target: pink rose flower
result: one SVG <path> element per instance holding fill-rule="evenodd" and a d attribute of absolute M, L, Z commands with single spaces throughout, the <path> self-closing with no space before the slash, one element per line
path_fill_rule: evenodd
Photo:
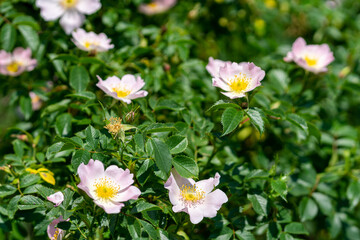
<path fill-rule="evenodd" d="M 231 62 L 229 61 L 224 61 L 212 58 L 211 56 L 209 59 L 209 63 L 207 64 L 206 69 L 210 74 L 213 77 L 219 77 L 219 75 L 220 67 L 224 67 L 227 64 L 231 64 Z"/>
<path fill-rule="evenodd" d="M 72 40 L 77 47 L 81 50 L 91 52 L 89 51 L 98 52 L 105 52 L 109 50 L 110 49 L 114 48 L 114 45 L 110 44 L 111 40 L 104 33 L 96 34 L 93 32 L 86 32 L 86 31 L 82 29 L 78 29 L 74 31 L 73 30 L 72 35 L 73 39 Z"/>
<path fill-rule="evenodd" d="M 142 4 L 139 6 L 139 10 L 140 12 L 145 14 L 146 15 L 152 15 L 162 13 L 173 7 L 176 4 L 177 0 L 155 0 L 148 4 Z"/>
<path fill-rule="evenodd" d="M 29 48 L 25 49 L 21 47 L 19 47 L 14 49 L 13 53 L 7 53 L 6 51 L 2 50 L 0 52 L 0 73 L 4 75 L 15 76 L 17 76 L 21 74 L 25 71 L 32 71 L 35 67 L 37 64 L 37 60 L 35 59 L 31 59 L 32 52 Z"/>
<path fill-rule="evenodd" d="M 238 63 L 232 63 L 226 62 L 224 66 L 219 67 L 219 63 L 216 67 L 220 68 L 218 76 L 215 75 L 212 80 L 213 82 L 213 86 L 218 87 L 225 91 L 221 93 L 232 99 L 244 97 L 246 92 L 252 91 L 252 90 L 261 85 L 261 81 L 264 77 L 265 73 L 262 69 L 258 67 L 253 63 L 244 63 L 246 62 Z M 212 70 L 216 69 L 213 66 Z"/>
<path fill-rule="evenodd" d="M 132 199 L 136 200 L 141 193 L 138 188 L 132 185 L 134 181 L 133 176 L 128 169 L 124 170 L 114 165 L 109 166 L 105 171 L 104 166 L 101 161 L 91 159 L 87 165 L 83 163 L 79 166 L 77 171 L 81 181 L 78 185 L 79 188 L 86 192 L 88 196 L 94 200 L 95 204 L 104 209 L 107 214 L 115 214 L 120 212 L 122 207 L 125 206 L 122 202 Z"/>
<path fill-rule="evenodd" d="M 52 21 L 57 19 L 61 17 L 60 24 L 63 28 L 66 33 L 69 34 L 75 29 L 80 27 L 84 22 L 85 18 L 84 14 L 90 15 L 97 11 L 101 8 L 100 0 L 36 0 L 36 6 L 41 9 L 41 16 L 47 21 Z"/>
<path fill-rule="evenodd" d="M 55 204 L 54 206 L 56 207 L 60 205 L 64 200 L 64 196 L 62 192 L 59 191 L 47 197 L 47 199 Z"/>
<path fill-rule="evenodd" d="M 148 92 L 140 89 L 146 84 L 140 77 L 136 77 L 133 75 L 128 74 L 123 76 L 121 80 L 118 77 L 114 76 L 108 78 L 104 81 L 98 76 L 99 81 L 96 85 L 108 95 L 114 98 L 122 101 L 130 105 L 132 99 L 134 99 L 147 96 Z"/>
<path fill-rule="evenodd" d="M 334 62 L 334 57 L 332 52 L 327 44 L 315 45 L 307 45 L 303 38 L 299 37 L 292 45 L 292 51 L 288 52 L 286 58 L 285 56 L 284 61 L 289 62 L 294 61 L 298 65 L 307 70 L 316 74 L 323 72 L 327 72 L 327 67 L 333 60 Z"/>
<path fill-rule="evenodd" d="M 31 91 L 29 94 L 30 98 L 31 98 L 31 102 L 33 111 L 39 110 L 40 109 L 42 105 L 42 101 L 38 95 L 34 92 Z"/>
<path fill-rule="evenodd" d="M 55 227 L 58 223 L 66 221 L 68 221 L 71 219 L 64 220 L 62 216 L 60 216 L 60 217 L 54 220 L 48 225 L 47 230 L 48 237 L 52 240 L 60 240 L 64 237 L 65 233 L 65 231 L 61 229 Z"/>
<path fill-rule="evenodd" d="M 165 184 L 164 187 L 169 190 L 169 196 L 170 200 L 173 205 L 173 212 L 184 212 L 188 213 L 190 217 L 190 221 L 194 224 L 199 223 L 205 217 L 212 218 L 217 215 L 217 211 L 221 208 L 222 204 L 226 203 L 228 199 L 225 193 L 218 189 L 213 191 L 214 187 L 219 184 L 220 175 L 217 173 L 215 174 L 215 178 L 210 178 L 206 180 L 203 180 L 196 182 L 192 179 L 188 178 L 183 178 L 173 169 L 171 173 L 169 178 Z"/>

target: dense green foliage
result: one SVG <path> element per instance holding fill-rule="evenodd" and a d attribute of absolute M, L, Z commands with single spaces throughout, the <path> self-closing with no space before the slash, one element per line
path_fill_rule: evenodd
<path fill-rule="evenodd" d="M 98 33 L 105 32 L 116 48 L 94 56 L 79 50 L 56 21 L 44 22 L 34 0 L 5 0 L 0 2 L 0 49 L 10 51 L 19 46 L 31 48 L 38 64 L 34 70 L 14 77 L 0 75 L 1 113 L 0 130 L 0 239 L 45 239 L 48 224 L 60 215 L 71 220 L 57 226 L 67 231 L 65 239 L 282 239 L 359 239 L 360 233 L 360 140 L 360 67 L 360 2 L 353 0 L 336 1 L 308 0 L 304 1 L 270 0 L 224 0 L 182 1 L 165 13 L 152 16 L 144 16 L 136 10 L 143 0 L 102 0 L 102 9 L 87 17 L 83 29 Z M 81 163 L 87 163 L 91 158 L 102 161 L 105 166 L 116 165 L 134 173 L 135 184 L 142 192 L 138 200 L 129 200 L 119 214 L 107 214 L 76 186 L 80 182 L 76 170 Z M 200 180 L 212 177 L 218 171 L 221 176 L 218 188 L 225 192 L 229 199 L 221 208 L 215 218 L 206 218 L 194 226 L 186 213 L 174 213 L 164 184 L 173 166 L 184 177 Z M 211 77 L 205 68 L 209 57 L 237 62 L 253 62 L 267 72 L 262 85 L 249 93 L 248 98 L 230 100 L 212 85 Z M 293 42 L 299 35 L 312 44 L 328 43 L 336 59 L 330 64 L 328 73 L 316 74 L 307 72 L 295 64 L 282 61 Z M 95 85 L 98 81 L 96 75 L 104 78 L 115 75 L 121 77 L 125 74 L 137 74 L 145 80 L 148 97 L 136 99 L 128 105 L 107 96 Z M 136 127 L 126 131 L 124 136 L 115 139 L 104 127 L 111 117 L 121 117 L 124 123 Z M 37 174 L 25 170 L 44 168 L 54 175 L 56 183 L 52 185 Z M 58 208 L 45 198 L 56 191 L 62 191 L 66 198 Z M 30 91 L 35 92 L 42 101 L 42 107 L 34 112 L 31 106 Z"/>

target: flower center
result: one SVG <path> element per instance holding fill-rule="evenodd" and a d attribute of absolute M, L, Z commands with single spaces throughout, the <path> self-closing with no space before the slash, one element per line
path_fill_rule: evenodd
<path fill-rule="evenodd" d="M 68 8 L 73 8 L 76 4 L 78 0 L 62 0 L 61 3 L 63 6 L 63 7 Z"/>
<path fill-rule="evenodd" d="M 185 204 L 186 205 L 190 206 L 194 204 L 201 203 L 202 201 L 205 197 L 205 193 L 197 188 L 196 185 L 191 186 L 187 185 L 182 185 L 182 186 L 180 189 L 180 195 L 182 199 L 182 200 Z"/>
<path fill-rule="evenodd" d="M 151 3 L 150 4 L 149 2 L 148 7 L 153 8 L 151 9 L 157 8 L 158 4 L 154 2 Z"/>
<path fill-rule="evenodd" d="M 308 66 L 312 66 L 311 67 L 316 65 L 317 63 L 317 59 L 308 57 L 309 56 L 305 56 L 305 60 Z"/>
<path fill-rule="evenodd" d="M 90 42 L 86 41 L 84 44 L 85 48 L 89 48 L 91 44 Z"/>
<path fill-rule="evenodd" d="M 235 75 L 235 77 L 234 78 L 230 80 L 230 84 L 229 85 L 232 91 L 235 92 L 239 93 L 245 91 L 247 88 L 249 84 L 250 80 L 245 74 L 240 73 L 239 75 Z"/>
<path fill-rule="evenodd" d="M 11 63 L 6 67 L 8 71 L 13 73 L 17 72 L 20 66 L 21 65 L 16 62 L 13 62 Z"/>
<path fill-rule="evenodd" d="M 57 227 L 56 230 L 52 238 L 50 239 L 53 240 L 57 240 L 60 233 L 60 231 Z"/>
<path fill-rule="evenodd" d="M 120 189 L 120 186 L 114 182 L 114 181 L 107 177 L 103 177 L 98 179 L 94 182 L 95 192 L 98 197 L 99 198 L 103 200 L 109 200 L 113 198 L 117 194 Z"/>
<path fill-rule="evenodd" d="M 130 93 L 130 91 L 119 87 L 117 88 L 113 88 L 113 90 L 112 88 L 113 92 L 116 92 L 118 97 L 121 98 L 123 98 L 129 95 Z"/>

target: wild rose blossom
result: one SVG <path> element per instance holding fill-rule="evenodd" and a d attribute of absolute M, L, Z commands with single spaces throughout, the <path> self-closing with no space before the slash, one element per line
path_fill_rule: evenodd
<path fill-rule="evenodd" d="M 122 101 L 130 105 L 132 99 L 134 99 L 147 96 L 148 92 L 140 89 L 146 84 L 140 77 L 136 77 L 133 75 L 128 74 L 123 76 L 121 80 L 118 77 L 114 76 L 108 78 L 104 81 L 98 76 L 99 81 L 96 85 L 108 95 L 114 98 Z"/>
<path fill-rule="evenodd" d="M 288 52 L 286 58 L 285 56 L 284 61 L 289 62 L 294 61 L 298 65 L 306 70 L 307 70 L 316 74 L 323 72 L 327 72 L 327 67 L 333 60 L 334 62 L 334 57 L 332 52 L 327 44 L 315 45 L 307 45 L 303 38 L 299 37 L 295 41 L 292 46 L 292 51 Z"/>
<path fill-rule="evenodd" d="M 105 52 L 109 50 L 110 49 L 114 48 L 114 44 L 110 44 L 111 40 L 103 33 L 97 34 L 93 32 L 87 32 L 83 29 L 78 29 L 74 31 L 73 30 L 72 35 L 73 39 L 72 40 L 76 46 L 80 49 L 84 51 L 93 52 Z"/>
<path fill-rule="evenodd" d="M 119 213 L 124 205 L 123 202 L 133 199 L 137 199 L 141 193 L 139 189 L 132 185 L 134 181 L 133 176 L 128 169 L 124 170 L 114 165 L 109 166 L 105 171 L 104 166 L 101 161 L 91 159 L 87 165 L 83 163 L 79 166 L 77 171 L 81 181 L 78 185 L 79 188 L 86 192 L 88 196 L 94 199 L 95 204 L 104 209 L 106 213 L 111 214 Z"/>
<path fill-rule="evenodd" d="M 25 71 L 32 71 L 35 67 L 37 64 L 37 60 L 35 59 L 31 59 L 32 52 L 31 52 L 30 48 L 25 49 L 21 47 L 17 47 L 12 53 L 7 53 L 6 51 L 2 50 L 0 52 L 0 73 L 4 75 L 15 76 L 17 76 L 21 74 Z"/>
<path fill-rule="evenodd" d="M 213 86 L 218 87 L 225 91 L 221 93 L 232 99 L 244 97 L 246 92 L 252 91 L 252 90 L 261 85 L 261 80 L 265 77 L 265 72 L 258 67 L 253 63 L 244 63 L 246 62 L 239 63 L 235 63 L 225 62 L 225 66 L 220 66 L 222 63 L 219 61 L 218 63 L 214 63 L 209 67 L 210 71 L 214 73 L 213 82 Z M 217 71 L 216 71 L 218 67 L 220 72 L 216 75 Z"/>
<path fill-rule="evenodd" d="M 75 29 L 80 27 L 84 23 L 85 19 L 84 14 L 92 14 L 99 10 L 101 6 L 100 0 L 37 0 L 35 5 L 41 9 L 41 16 L 47 21 L 52 21 L 57 19 L 61 17 L 60 24 L 66 33 L 69 34 Z"/>
<path fill-rule="evenodd" d="M 145 14 L 146 15 L 152 15 L 162 13 L 173 7 L 176 3 L 178 1 L 174 0 L 155 0 L 150 3 L 146 4 L 142 4 L 139 6 L 139 10 L 140 12 Z"/>
<path fill-rule="evenodd" d="M 40 109 L 42 105 L 42 101 L 38 95 L 34 92 L 31 91 L 29 94 L 30 98 L 31 98 L 32 110 L 35 111 Z"/>
<path fill-rule="evenodd" d="M 65 233 L 65 231 L 59 228 L 54 227 L 58 224 L 58 223 L 66 221 L 69 221 L 69 219 L 66 220 L 65 221 L 61 215 L 60 217 L 54 220 L 48 225 L 47 230 L 48 237 L 52 240 L 60 240 L 64 237 Z"/>
<path fill-rule="evenodd" d="M 221 208 L 222 204 L 226 203 L 228 199 L 225 193 L 219 189 L 212 191 L 219 183 L 220 176 L 217 172 L 214 178 L 210 178 L 206 180 L 203 180 L 196 182 L 192 179 L 188 178 L 183 178 L 173 169 L 171 173 L 169 178 L 165 184 L 164 187 L 169 190 L 169 196 L 170 200 L 173 205 L 173 212 L 184 212 L 188 213 L 190 217 L 190 221 L 194 224 L 199 223 L 205 217 L 213 218 L 217 215 L 217 211 Z"/>
<path fill-rule="evenodd" d="M 209 63 L 207 64 L 206 69 L 210 74 L 213 77 L 219 77 L 219 75 L 220 67 L 224 67 L 227 64 L 231 64 L 231 62 L 229 61 L 224 61 L 210 57 L 209 59 Z"/>
<path fill-rule="evenodd" d="M 55 204 L 54 206 L 56 207 L 60 205 L 64 200 L 64 196 L 62 192 L 59 191 L 47 197 L 47 199 Z"/>

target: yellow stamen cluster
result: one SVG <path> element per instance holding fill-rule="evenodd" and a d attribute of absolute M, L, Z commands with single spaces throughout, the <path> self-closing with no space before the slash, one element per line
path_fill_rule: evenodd
<path fill-rule="evenodd" d="M 11 63 L 6 67 L 8 71 L 13 73 L 17 72 L 20 66 L 20 64 L 16 62 L 13 62 Z"/>
<path fill-rule="evenodd" d="M 91 43 L 87 41 L 86 40 L 84 44 L 85 48 L 89 48 L 91 44 Z"/>
<path fill-rule="evenodd" d="M 68 8 L 73 8 L 76 4 L 78 0 L 62 0 L 61 3 L 63 7 Z"/>
<path fill-rule="evenodd" d="M 110 134 L 112 134 L 116 136 L 123 128 L 122 123 L 121 125 L 122 119 L 118 117 L 117 118 L 111 117 L 109 120 L 109 122 L 104 128 L 108 130 Z"/>
<path fill-rule="evenodd" d="M 187 185 L 182 185 L 182 186 L 180 189 L 180 195 L 185 204 L 191 204 L 198 203 L 205 198 L 205 192 L 198 189 L 197 189 L 196 185 L 191 186 Z"/>
<path fill-rule="evenodd" d="M 319 61 L 315 58 L 311 58 L 307 56 L 305 56 L 305 60 L 308 66 L 312 67 L 316 65 L 317 65 L 317 61 Z"/>
<path fill-rule="evenodd" d="M 118 192 L 119 190 L 120 192 L 120 186 L 114 182 L 114 181 L 107 177 L 104 177 L 97 179 L 94 184 L 95 192 L 98 198 L 99 198 L 102 200 L 109 200 L 115 197 Z"/>
<path fill-rule="evenodd" d="M 149 2 L 148 7 L 155 9 L 153 8 L 157 8 L 158 4 L 154 2 L 150 3 Z"/>
<path fill-rule="evenodd" d="M 239 75 L 235 75 L 233 79 L 231 79 L 229 85 L 232 91 L 239 93 L 244 92 L 247 88 L 249 84 L 251 79 L 246 76 L 246 74 L 244 74 L 240 73 Z"/>
<path fill-rule="evenodd" d="M 57 227 L 56 230 L 52 238 L 50 239 L 53 240 L 57 240 L 60 233 L 59 229 Z"/>
<path fill-rule="evenodd" d="M 112 91 L 117 93 L 117 95 L 119 98 L 123 98 L 129 95 L 131 91 L 120 87 L 116 88 L 113 88 Z"/>

